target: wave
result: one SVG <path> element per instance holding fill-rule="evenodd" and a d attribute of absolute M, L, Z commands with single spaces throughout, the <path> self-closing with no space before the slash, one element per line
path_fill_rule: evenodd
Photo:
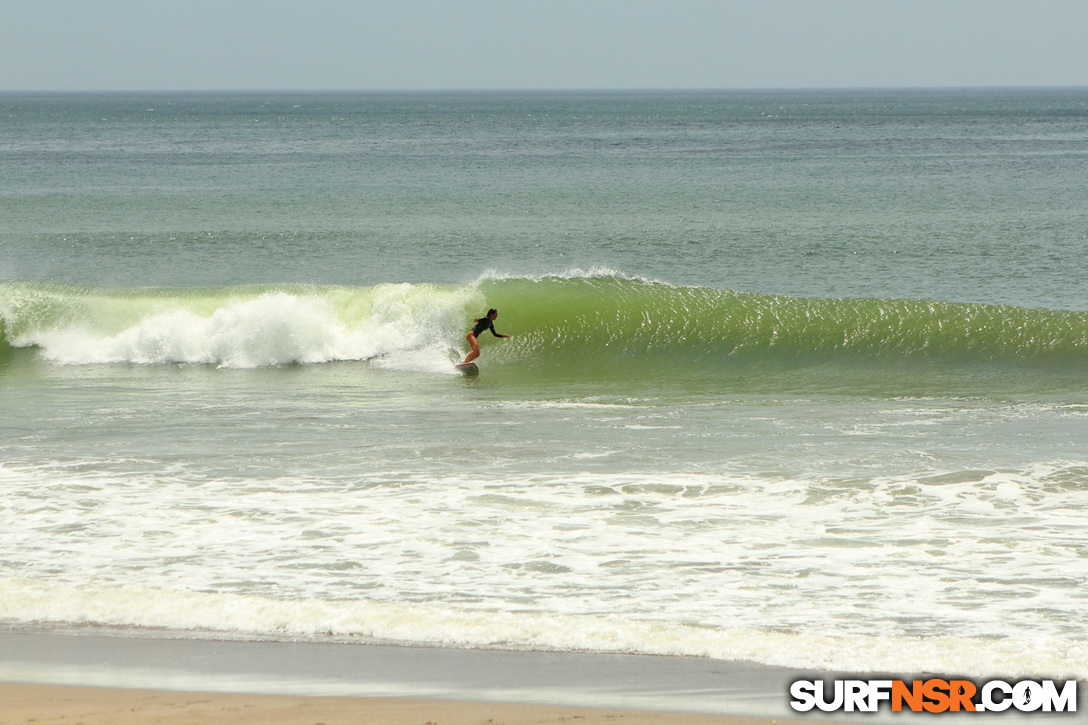
<path fill-rule="evenodd" d="M 368 287 L 287 286 L 277 285 L 200 289 L 91 288 L 36 282 L 0 282 L 0 354 L 15 348 L 35 348 L 42 359 L 61 364 L 127 363 L 132 364 L 192 363 L 245 368 L 351 360 L 443 370 L 464 352 L 464 335 L 473 318 L 496 306 L 501 312 L 495 328 L 514 337 L 498 346 L 485 334 L 485 359 L 489 365 L 537 373 L 559 366 L 607 378 L 624 370 L 645 371 L 667 366 L 671 375 L 762 367 L 837 364 L 885 365 L 924 362 L 931 364 L 1055 365 L 1084 372 L 1088 365 L 1088 313 L 926 300 L 799 298 L 676 285 L 599 270 L 575 271 L 558 276 L 506 277 L 490 273 L 463 285 L 391 283 Z"/>

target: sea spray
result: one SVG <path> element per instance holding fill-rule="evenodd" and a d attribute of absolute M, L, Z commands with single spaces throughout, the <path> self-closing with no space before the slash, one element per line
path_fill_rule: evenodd
<path fill-rule="evenodd" d="M 30 283 L 0 284 L 0 312 L 3 316 L 6 346 L 35 347 L 47 361 L 64 364 L 130 363 L 134 364 L 179 363 L 211 364 L 232 369 L 384 358 L 408 351 L 431 350 L 444 354 L 456 337 L 469 302 L 477 296 L 471 288 L 443 288 L 427 285 L 389 284 L 367 288 L 311 287 L 255 287 L 191 290 L 92 289 Z"/>

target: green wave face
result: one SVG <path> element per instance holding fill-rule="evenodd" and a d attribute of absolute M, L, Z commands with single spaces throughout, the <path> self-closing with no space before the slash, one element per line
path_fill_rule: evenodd
<path fill-rule="evenodd" d="M 513 280 L 483 284 L 487 299 L 511 309 L 510 321 L 529 331 L 535 345 L 571 352 L 629 356 L 664 353 L 721 359 L 753 357 L 815 360 L 843 356 L 880 360 L 912 358 L 983 359 L 990 360 L 1083 359 L 1088 352 L 1088 315 L 1082 313 L 997 306 L 888 299 L 814 299 L 771 296 L 612 278 Z"/>
<path fill-rule="evenodd" d="M 0 283 L 1 348 L 36 347 L 43 357 L 59 363 L 200 363 L 239 367 L 372 359 L 423 350 L 448 363 L 461 355 L 470 321 L 492 307 L 500 309 L 496 329 L 514 337 L 497 345 L 485 334 L 482 362 L 512 378 L 558 377 L 587 383 L 660 377 L 714 382 L 742 377 L 751 385 L 814 370 L 848 388 L 851 375 L 916 373 L 1057 371 L 1074 376 L 1088 372 L 1088 313 L 901 299 L 807 299 L 678 286 L 618 276 L 589 274 L 569 277 L 485 279 L 466 285 L 391 284 L 365 288 L 286 286 L 173 290 L 99 289 L 32 283 Z"/>

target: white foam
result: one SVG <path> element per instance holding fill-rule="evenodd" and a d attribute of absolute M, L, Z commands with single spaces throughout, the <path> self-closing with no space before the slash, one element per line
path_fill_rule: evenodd
<path fill-rule="evenodd" d="M 826 670 L 888 672 L 942 672 L 974 676 L 1040 676 L 1083 677 L 1088 675 L 1088 648 L 1082 643 L 1054 639 L 1034 640 L 938 637 L 926 638 L 794 634 L 744 627 L 727 627 L 712 630 L 663 620 L 635 619 L 609 614 L 587 615 L 461 609 L 418 603 L 329 600 L 286 600 L 239 594 L 171 591 L 134 585 L 80 586 L 20 579 L 0 579 L 0 612 L 5 619 L 73 624 L 164 628 L 182 631 L 274 636 L 324 636 L 424 643 L 454 646 L 480 646 L 692 656 Z"/>
<path fill-rule="evenodd" d="M 574 267 L 559 271 L 534 274 L 505 273 L 494 269 L 487 269 L 477 278 L 474 284 L 491 281 L 525 280 L 537 282 L 550 279 L 574 280 L 585 279 L 613 279 L 662 285 L 673 287 L 674 285 L 665 281 L 640 275 L 633 275 L 604 266 L 595 266 L 586 269 Z"/>
<path fill-rule="evenodd" d="M 51 329 L 34 331 L 23 336 L 19 344 L 40 346 L 42 357 L 59 364 L 131 363 L 140 364 L 171 363 L 213 364 L 225 368 L 243 368 L 381 358 L 383 366 L 400 369 L 435 370 L 447 368 L 451 348 L 462 322 L 464 305 L 472 294 L 443 294 L 410 285 L 387 285 L 375 288 L 360 309 L 338 310 L 333 303 L 345 304 L 334 295 L 305 295 L 271 291 L 254 298 L 226 299 L 208 313 L 181 299 L 165 310 L 148 309 L 137 322 L 115 332 L 103 332 L 101 320 L 93 319 Z"/>
<path fill-rule="evenodd" d="M 0 582 L 0 618 L 9 622 L 51 621 L 251 633 L 334 635 L 449 644 L 681 654 L 819 668 L 1022 675 L 1088 674 L 1082 588 L 1083 560 L 1076 555 L 1088 488 L 1052 485 L 1082 468 L 1041 465 L 992 473 L 969 471 L 922 480 L 886 475 L 866 481 L 706 472 L 611 472 L 581 456 L 573 466 L 553 458 L 548 473 L 505 470 L 501 477 L 455 467 L 460 473 L 439 474 L 410 462 L 365 473 L 374 450 L 331 468 L 307 465 L 307 473 L 213 475 L 193 461 L 165 471 L 157 460 L 124 462 L 84 459 L 0 465 L 6 524 L 0 536 L 10 566 L 27 578 Z M 570 455 L 604 453 L 608 469 L 615 447 L 569 451 Z M 497 441 L 490 452 L 502 457 L 511 453 Z"/>

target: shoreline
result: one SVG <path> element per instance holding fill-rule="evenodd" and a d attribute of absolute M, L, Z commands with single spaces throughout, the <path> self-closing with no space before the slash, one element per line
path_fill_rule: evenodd
<path fill-rule="evenodd" d="M 109 709 L 111 701 L 140 709 L 174 707 L 179 717 L 195 717 L 177 703 L 213 701 L 226 707 L 271 713 L 316 707 L 331 708 L 320 722 L 337 722 L 337 714 L 378 709 L 383 713 L 377 721 L 398 722 L 389 712 L 414 712 L 436 722 L 482 722 L 556 722 L 576 711 L 585 718 L 624 713 L 622 722 L 780 722 L 795 718 L 787 699 L 789 681 L 814 673 L 755 664 L 698 658 L 647 655 L 452 648 L 387 644 L 356 644 L 292 641 L 186 639 L 115 633 L 0 631 L 0 687 L 9 719 L 17 702 L 25 702 L 44 711 L 55 708 L 70 714 L 86 706 Z M 440 713 L 461 713 L 455 718 L 434 719 Z M 215 715 L 204 706 L 201 717 Z"/>
<path fill-rule="evenodd" d="M 167 725 L 207 724 L 352 723 L 474 725 L 563 723 L 649 725 L 771 725 L 777 723 L 894 722 L 929 716 L 925 713 L 794 712 L 789 704 L 789 685 L 797 679 L 841 679 L 877 676 L 797 669 L 696 657 L 557 651 L 450 648 L 410 644 L 191 638 L 178 631 L 0 630 L 0 724 L 81 722 L 87 725 L 155 722 Z M 944 713 L 942 721 L 1008 724 L 1035 717 L 983 713 Z"/>

